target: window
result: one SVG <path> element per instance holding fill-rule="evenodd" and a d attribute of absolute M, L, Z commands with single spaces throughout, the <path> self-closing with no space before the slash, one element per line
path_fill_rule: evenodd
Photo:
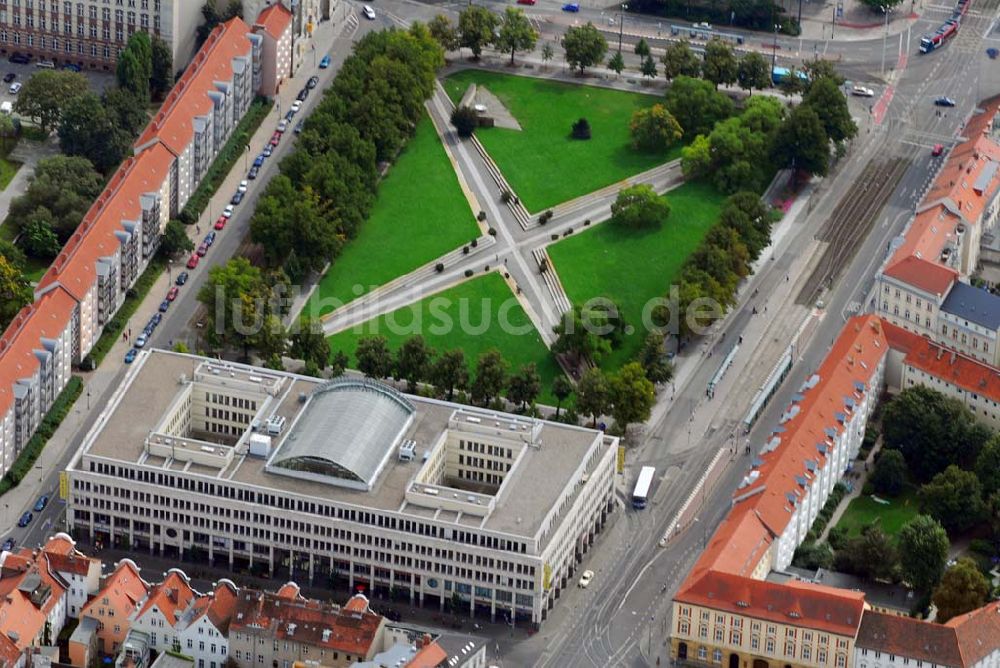
<path fill-rule="evenodd" d="M 707 659 L 707 649 L 703 646 L 699 647 L 698 654 L 699 659 L 703 661 Z"/>
<path fill-rule="evenodd" d="M 759 650 L 759 635 L 752 635 L 750 644 L 752 650 Z"/>
<path fill-rule="evenodd" d="M 770 654 L 774 654 L 774 642 L 773 638 L 767 638 L 765 644 L 765 653 Z"/>
<path fill-rule="evenodd" d="M 836 664 L 837 668 L 845 668 L 846 664 L 846 656 L 843 654 L 838 654 L 836 658 Z"/>
<path fill-rule="evenodd" d="M 724 637 L 724 632 L 722 628 L 716 627 L 714 635 L 715 642 L 722 642 Z"/>
<path fill-rule="evenodd" d="M 699 628 L 699 638 L 706 639 L 707 639 L 708 635 L 708 627 L 702 624 Z"/>
<path fill-rule="evenodd" d="M 716 648 L 713 652 L 713 661 L 717 663 L 721 663 L 722 659 L 722 653 L 720 649 Z"/>

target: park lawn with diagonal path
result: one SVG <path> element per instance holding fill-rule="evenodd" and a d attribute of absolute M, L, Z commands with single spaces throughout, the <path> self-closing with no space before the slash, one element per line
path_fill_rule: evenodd
<path fill-rule="evenodd" d="M 680 156 L 681 143 L 660 152 L 638 151 L 632 147 L 629 126 L 633 112 L 663 101 L 662 97 L 576 84 L 470 69 L 450 75 L 442 82 L 453 103 L 458 104 L 470 84 L 482 85 L 499 98 L 522 127 L 521 131 L 497 128 L 482 128 L 476 134 L 527 209 L 536 213 L 615 183 Z M 572 123 L 584 117 L 590 122 L 593 137 L 589 140 L 577 140 L 570 137 Z"/>
<path fill-rule="evenodd" d="M 336 303 L 346 303 L 457 248 L 480 235 L 480 231 L 448 157 L 429 118 L 425 115 L 417 126 L 415 134 L 379 186 L 376 201 L 369 219 L 362 224 L 357 236 L 348 242 L 321 280 L 312 297 L 315 315 L 331 312 Z"/>
<path fill-rule="evenodd" d="M 889 536 L 896 536 L 903 526 L 920 513 L 919 505 L 915 487 L 909 486 L 896 498 L 885 498 L 888 504 L 877 503 L 869 496 L 863 495 L 852 499 L 837 524 L 838 527 L 846 527 L 850 536 L 860 536 L 864 528 L 874 522 Z"/>
<path fill-rule="evenodd" d="M 593 297 L 608 297 L 620 306 L 626 323 L 634 328 L 634 333 L 626 336 L 622 345 L 600 361 L 605 370 L 617 369 L 637 353 L 643 342 L 642 311 L 648 300 L 666 296 L 687 257 L 696 249 L 720 214 L 723 196 L 710 185 L 702 182 L 689 182 L 665 194 L 671 208 L 670 216 L 659 229 L 636 231 L 625 229 L 608 220 L 593 228 L 579 228 L 575 234 L 548 247 L 548 253 L 571 303 L 582 304 Z"/>
<path fill-rule="evenodd" d="M 426 298 L 421 301 L 368 321 L 360 326 L 339 332 L 328 338 L 332 351 L 343 351 L 350 359 L 350 367 L 355 365 L 354 355 L 359 337 L 377 334 L 385 336 L 393 353 L 409 337 L 418 333 L 438 352 L 459 348 L 463 351 L 472 375 L 479 355 L 491 348 L 497 348 L 509 364 L 509 373 L 532 361 L 536 364 L 542 385 L 540 401 L 555 404 L 550 392 L 553 379 L 562 372 L 503 278 L 494 271 Z M 505 333 L 499 322 L 501 311 L 508 323 L 525 334 Z"/>

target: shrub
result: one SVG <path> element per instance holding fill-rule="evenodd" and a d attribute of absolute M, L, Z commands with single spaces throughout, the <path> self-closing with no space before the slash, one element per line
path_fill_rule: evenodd
<path fill-rule="evenodd" d="M 464 273 L 465 277 L 472 277 L 474 273 L 472 269 L 466 269 Z"/>
<path fill-rule="evenodd" d="M 840 526 L 836 526 L 830 529 L 827 535 L 827 539 L 831 547 L 835 549 L 840 549 L 847 543 L 848 537 L 848 531 L 847 527 Z"/>
<path fill-rule="evenodd" d="M 574 139 L 585 140 L 589 140 L 591 137 L 591 128 L 586 118 L 581 118 L 575 122 L 572 127 L 572 136 Z"/>
<path fill-rule="evenodd" d="M 478 246 L 478 240 L 477 238 L 473 238 L 470 242 L 471 247 L 475 248 L 476 247 Z"/>
<path fill-rule="evenodd" d="M 470 247 L 467 245 L 463 247 L 463 253 L 464 255 L 468 255 L 470 251 Z"/>
<path fill-rule="evenodd" d="M 558 241 L 560 237 L 559 234 L 552 234 L 549 238 L 553 241 Z"/>
<path fill-rule="evenodd" d="M 435 265 L 435 269 L 437 273 L 442 273 L 444 269 L 444 264 L 442 263 L 438 263 Z"/>
<path fill-rule="evenodd" d="M 451 122 L 455 129 L 460 138 L 467 138 L 472 136 L 478 124 L 478 116 L 474 109 L 467 106 L 457 107 L 452 113 L 451 118 Z"/>
<path fill-rule="evenodd" d="M 583 223 L 584 226 L 588 226 L 591 224 L 591 220 L 589 219 L 585 219 Z"/>
<path fill-rule="evenodd" d="M 488 234 L 493 237 L 496 237 L 498 231 L 494 228 L 490 227 L 488 230 Z"/>
<path fill-rule="evenodd" d="M 500 199 L 503 204 L 509 204 L 512 200 L 513 196 L 511 192 L 505 189 L 501 194 Z"/>
<path fill-rule="evenodd" d="M 486 212 L 481 210 L 478 214 L 476 219 L 480 222 L 484 222 L 486 220 L 487 216 Z"/>

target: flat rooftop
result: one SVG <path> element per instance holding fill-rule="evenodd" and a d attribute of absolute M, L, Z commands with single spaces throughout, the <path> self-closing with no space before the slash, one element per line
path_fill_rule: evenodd
<path fill-rule="evenodd" d="M 485 517 L 415 505 L 406 499 L 406 491 L 423 466 L 422 456 L 442 439 L 456 410 L 477 411 L 464 406 L 405 394 L 415 409 L 401 439 L 416 441 L 416 457 L 411 461 L 402 461 L 393 453 L 368 492 L 265 471 L 267 458 L 237 454 L 224 469 L 147 454 L 144 442 L 206 358 L 154 349 L 140 353 L 104 415 L 84 440 L 83 458 L 98 457 L 167 472 L 182 472 L 216 480 L 227 480 L 268 490 L 367 508 L 385 510 L 463 526 L 534 538 L 544 518 L 564 490 L 581 472 L 577 472 L 599 432 L 594 430 L 537 420 L 537 446 L 524 447 L 522 456 L 507 476 L 491 512 Z M 263 419 L 281 414 L 291 426 L 307 404 L 302 400 L 327 381 L 232 363 L 236 381 L 244 374 L 275 377 L 283 376 L 285 380 Z M 286 428 L 281 436 L 275 438 L 274 449 L 280 448 L 291 430 Z M 518 436 L 498 427 L 495 432 L 497 438 L 510 438 Z M 502 421 L 507 414 L 483 411 L 483 415 Z M 590 474 L 600 458 L 595 458 L 582 475 Z M 210 382 L 230 383 L 227 373 Z M 81 471 L 90 468 L 80 463 Z"/>

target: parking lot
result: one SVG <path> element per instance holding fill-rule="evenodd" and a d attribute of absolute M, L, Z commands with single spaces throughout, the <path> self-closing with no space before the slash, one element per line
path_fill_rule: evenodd
<path fill-rule="evenodd" d="M 11 72 L 17 76 L 14 80 L 23 84 L 35 73 L 43 70 L 36 65 L 38 61 L 33 59 L 30 64 L 18 64 L 9 62 L 8 57 L 4 56 L 0 62 L 0 80 Z M 82 74 L 87 77 L 93 90 L 100 93 L 108 86 L 114 83 L 114 74 L 107 72 L 91 71 L 83 70 Z M 0 87 L 0 102 L 7 101 L 14 102 L 17 98 L 8 92 L 10 83 L 3 83 Z"/>

